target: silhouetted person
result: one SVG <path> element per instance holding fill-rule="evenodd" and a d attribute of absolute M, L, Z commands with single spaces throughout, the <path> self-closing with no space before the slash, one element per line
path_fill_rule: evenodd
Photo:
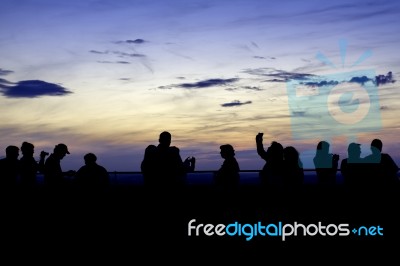
<path fill-rule="evenodd" d="M 19 153 L 19 148 L 16 146 L 11 145 L 6 148 L 6 157 L 0 160 L 0 183 L 1 181 L 0 187 L 3 191 L 8 192 L 10 188 L 11 189 L 15 189 L 18 181 L 19 169 L 19 159 L 18 161 Z"/>
<path fill-rule="evenodd" d="M 365 161 L 368 165 L 368 169 L 373 177 L 373 182 L 378 185 L 389 186 L 398 185 L 399 181 L 397 174 L 399 170 L 399 168 L 390 155 L 386 153 L 382 153 L 382 149 L 383 145 L 382 141 L 379 139 L 373 139 L 370 146 L 371 152 L 372 153 L 364 158 Z"/>
<path fill-rule="evenodd" d="M 84 158 L 85 165 L 79 168 L 75 175 L 75 182 L 78 187 L 79 188 L 89 192 L 105 192 L 109 185 L 109 175 L 107 170 L 102 166 L 97 163 L 97 158 L 95 154 L 91 153 L 87 153 Z"/>
<path fill-rule="evenodd" d="M 299 152 L 292 146 L 288 146 L 283 149 L 284 162 L 283 163 L 283 184 L 285 188 L 299 188 L 303 185 L 304 181 L 304 175 L 303 166 L 299 156 Z"/>
<path fill-rule="evenodd" d="M 323 187 L 330 186 L 334 186 L 336 183 L 336 176 L 338 168 L 339 155 L 329 153 L 330 144 L 325 141 L 320 141 L 317 145 L 315 158 L 314 156 L 313 161 L 316 172 L 318 185 L 325 186 Z"/>
<path fill-rule="evenodd" d="M 231 145 L 228 144 L 220 146 L 220 152 L 221 156 L 224 160 L 220 168 L 214 175 L 214 181 L 217 188 L 228 189 L 236 189 L 239 187 L 240 179 L 240 168 L 238 163 L 235 157 L 235 153 L 234 149 Z"/>
<path fill-rule="evenodd" d="M 157 181 L 158 175 L 157 177 L 156 162 L 156 158 L 157 146 L 153 145 L 148 145 L 145 150 L 143 159 L 141 163 L 141 170 L 143 178 L 144 184 L 146 186 L 152 186 L 156 184 L 157 184 L 158 180 Z"/>
<path fill-rule="evenodd" d="M 155 185 L 159 187 L 166 187 L 175 188 L 180 187 L 184 185 L 186 181 L 186 174 L 189 172 L 194 170 L 195 161 L 195 157 L 188 158 L 183 162 L 181 158 L 179 148 L 174 146 L 170 146 L 172 137 L 170 133 L 165 131 L 160 134 L 159 139 L 159 143 L 157 146 L 153 155 L 149 161 L 147 161 L 150 165 L 154 165 L 154 171 L 149 175 L 154 175 Z M 149 173 L 148 171 L 145 175 Z"/>
<path fill-rule="evenodd" d="M 37 174 L 38 172 L 42 173 L 44 169 L 45 157 L 49 154 L 43 151 L 40 154 L 40 158 L 38 163 L 34 158 L 34 144 L 27 142 L 23 142 L 21 146 L 22 157 L 20 159 L 20 183 L 23 188 L 32 188 L 36 186 L 37 182 Z"/>
<path fill-rule="evenodd" d="M 365 178 L 365 163 L 361 155 L 361 151 L 360 144 L 356 143 L 349 143 L 347 151 L 348 157 L 341 161 L 341 172 L 343 177 L 344 185 L 354 188 L 366 185 L 368 182 Z"/>
<path fill-rule="evenodd" d="M 266 152 L 263 146 L 263 133 L 258 133 L 256 137 L 257 152 L 260 157 L 265 160 L 265 164 L 263 168 L 260 172 L 260 177 L 261 185 L 264 186 L 270 185 L 277 186 L 281 186 L 282 184 L 283 155 L 283 146 L 279 143 L 273 140 Z"/>
<path fill-rule="evenodd" d="M 66 185 L 65 176 L 73 176 L 76 172 L 72 170 L 65 172 L 63 172 L 61 166 L 61 160 L 67 155 L 65 154 L 70 154 L 66 145 L 61 143 L 56 145 L 54 149 L 52 154 L 46 159 L 44 169 L 44 185 L 48 188 L 55 188 L 59 189 Z"/>

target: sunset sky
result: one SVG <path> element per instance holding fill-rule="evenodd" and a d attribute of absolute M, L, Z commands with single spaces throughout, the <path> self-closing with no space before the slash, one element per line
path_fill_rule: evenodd
<path fill-rule="evenodd" d="M 355 141 L 362 143 L 363 155 L 368 155 L 370 141 L 374 138 L 382 139 L 384 152 L 390 153 L 399 165 L 400 97 L 398 93 L 400 70 L 400 1 L 312 1 L 282 0 L 278 1 L 240 0 L 165 0 L 91 0 L 56 1 L 52 0 L 0 0 L 0 157 L 4 157 L 7 145 L 21 146 L 23 141 L 34 143 L 37 159 L 41 150 L 51 151 L 58 142 L 67 144 L 71 153 L 61 161 L 64 170 L 77 169 L 83 164 L 83 156 L 89 152 L 96 153 L 99 162 L 110 171 L 139 171 L 145 147 L 150 144 L 158 144 L 159 133 L 165 130 L 172 134 L 172 144 L 180 148 L 182 158 L 196 156 L 198 170 L 217 170 L 222 162 L 218 146 L 229 143 L 234 146 L 241 170 L 261 169 L 265 162 L 256 154 L 255 137 L 258 132 L 264 132 L 265 149 L 273 139 L 298 149 L 305 167 L 312 168 L 311 159 L 319 140 L 331 141 L 331 151 L 345 158 L 348 142 Z M 335 98 L 341 107 L 335 110 Z"/>

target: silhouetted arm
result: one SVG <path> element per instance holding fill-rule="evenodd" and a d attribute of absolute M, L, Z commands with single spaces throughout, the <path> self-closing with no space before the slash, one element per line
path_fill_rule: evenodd
<path fill-rule="evenodd" d="M 263 143 L 263 135 L 262 133 L 258 133 L 256 137 L 256 142 L 257 152 L 259 156 L 265 160 L 267 160 L 267 153 L 264 148 Z"/>
<path fill-rule="evenodd" d="M 195 157 L 189 157 L 187 158 L 186 158 L 183 164 L 184 164 L 186 171 L 187 172 L 193 172 L 195 169 L 195 164 L 196 160 Z"/>
<path fill-rule="evenodd" d="M 43 173 L 44 173 L 45 163 L 45 159 L 48 154 L 47 152 L 42 151 L 40 154 L 40 158 L 38 164 L 38 172 Z"/>
<path fill-rule="evenodd" d="M 343 177 L 345 182 L 347 182 L 348 174 L 349 174 L 348 171 L 347 159 L 343 159 L 341 162 L 341 166 L 340 167 L 341 173 Z"/>
<path fill-rule="evenodd" d="M 338 169 L 339 159 L 340 159 L 339 155 L 335 154 L 332 157 L 332 174 L 336 174 Z"/>

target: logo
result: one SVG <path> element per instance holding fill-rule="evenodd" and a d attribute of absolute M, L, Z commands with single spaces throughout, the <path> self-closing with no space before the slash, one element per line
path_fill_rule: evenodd
<path fill-rule="evenodd" d="M 319 76 L 313 76 L 310 78 L 300 78 L 290 80 L 286 83 L 293 138 L 297 139 L 330 138 L 343 135 L 353 139 L 358 133 L 365 132 L 376 131 L 381 128 L 380 107 L 375 71 L 371 69 L 342 71 L 338 71 L 339 68 L 334 64 L 322 53 L 317 53 L 316 58 L 333 69 L 335 73 Z M 345 62 L 347 46 L 346 41 L 342 40 L 339 43 L 342 62 L 342 69 L 346 68 Z M 350 68 L 357 66 L 373 54 L 371 51 L 366 51 L 359 58 Z"/>
<path fill-rule="evenodd" d="M 300 237 L 313 237 L 317 236 L 322 237 L 383 237 L 383 229 L 380 225 L 351 227 L 350 224 L 345 223 L 337 224 L 325 224 L 319 221 L 319 222 L 312 224 L 305 224 L 296 222 L 290 223 L 284 223 L 280 221 L 276 223 L 267 223 L 259 221 L 251 224 L 243 224 L 237 221 L 227 224 L 219 224 L 215 225 L 210 223 L 206 224 L 196 222 L 196 219 L 191 219 L 188 223 L 187 232 L 189 237 L 193 236 L 198 237 L 202 235 L 208 237 L 243 237 L 246 241 L 250 241 L 255 237 L 265 237 L 282 239 L 280 241 L 285 241 L 291 238 Z"/>

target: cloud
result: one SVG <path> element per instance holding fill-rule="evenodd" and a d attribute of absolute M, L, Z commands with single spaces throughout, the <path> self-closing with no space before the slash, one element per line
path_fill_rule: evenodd
<path fill-rule="evenodd" d="M 260 88 L 255 86 L 243 86 L 242 88 L 246 90 L 260 91 L 264 90 Z"/>
<path fill-rule="evenodd" d="M 258 59 L 268 59 L 275 60 L 276 58 L 275 57 L 271 57 L 257 56 L 253 56 L 253 58 Z"/>
<path fill-rule="evenodd" d="M 137 53 L 127 53 L 118 51 L 114 51 L 111 53 L 118 55 L 122 57 L 146 57 L 146 55 Z"/>
<path fill-rule="evenodd" d="M 219 86 L 224 86 L 229 85 L 235 82 L 239 81 L 239 78 L 221 79 L 217 78 L 215 79 L 209 79 L 197 82 L 190 83 L 186 83 L 167 85 L 159 86 L 158 89 L 170 89 L 174 88 L 195 89 L 212 87 Z"/>
<path fill-rule="evenodd" d="M 388 83 L 392 83 L 396 82 L 393 78 L 392 72 L 388 72 L 387 75 L 379 75 L 375 77 L 375 81 L 377 86 L 382 85 Z"/>
<path fill-rule="evenodd" d="M 274 82 L 281 83 L 288 82 L 286 80 L 278 79 L 271 79 L 266 81 L 270 82 Z"/>
<path fill-rule="evenodd" d="M 115 62 L 111 61 L 97 61 L 98 63 L 109 64 L 131 64 L 130 62 L 124 61 L 113 61 Z"/>
<path fill-rule="evenodd" d="M 0 76 L 3 75 L 3 76 L 6 75 L 13 73 L 13 71 L 9 70 L 5 70 L 0 68 Z"/>
<path fill-rule="evenodd" d="M 305 80 L 310 78 L 314 76 L 313 74 L 304 73 L 290 72 L 282 70 L 271 68 L 258 68 L 254 69 L 246 69 L 241 72 L 246 73 L 248 73 L 247 74 L 259 76 L 273 78 L 267 81 L 276 82 L 285 82 L 291 80 Z"/>
<path fill-rule="evenodd" d="M 377 76 L 373 79 L 366 77 L 368 76 L 354 77 L 350 78 L 348 82 L 353 83 L 357 83 L 363 85 L 368 82 L 374 82 L 377 86 L 382 85 L 388 83 L 394 83 L 395 81 L 392 76 L 392 72 L 388 72 L 388 74 L 386 75 L 379 75 Z M 313 87 L 314 87 L 335 86 L 342 82 L 346 82 L 347 81 L 341 81 L 331 80 L 329 81 L 323 80 L 321 81 L 317 81 L 301 82 L 301 84 L 306 86 Z"/>
<path fill-rule="evenodd" d="M 88 52 L 95 54 L 113 54 L 117 55 L 121 57 L 138 57 L 142 58 L 147 56 L 146 55 L 138 53 L 129 53 L 118 51 L 107 51 L 109 50 L 103 51 L 91 50 Z"/>
<path fill-rule="evenodd" d="M 6 88 L 8 84 L 14 84 L 4 79 L 0 79 L 0 88 Z"/>
<path fill-rule="evenodd" d="M 185 83 L 177 85 L 177 87 L 185 88 L 186 89 L 190 89 L 203 88 L 217 86 L 222 86 L 230 84 L 235 82 L 239 80 L 238 78 L 231 78 L 229 79 L 210 79 L 197 82 L 193 83 Z"/>
<path fill-rule="evenodd" d="M 234 100 L 234 101 L 227 103 L 221 104 L 222 107 L 230 107 L 241 106 L 247 104 L 251 104 L 252 102 L 250 101 L 242 102 L 238 100 Z"/>
<path fill-rule="evenodd" d="M 88 52 L 96 54 L 108 54 L 109 52 L 110 51 L 105 51 L 103 52 L 95 50 L 91 50 Z"/>
<path fill-rule="evenodd" d="M 295 117 L 302 117 L 306 116 L 306 112 L 304 111 L 292 111 L 292 116 Z"/>
<path fill-rule="evenodd" d="M 15 85 L 9 85 L 10 83 L 7 83 L 7 85 L 2 84 L 0 79 L 1 90 L 4 96 L 11 98 L 32 98 L 44 96 L 63 96 L 72 93 L 65 88 L 59 85 L 39 80 L 30 80 L 20 81 L 16 83 L 11 83 Z"/>
<path fill-rule="evenodd" d="M 333 86 L 338 85 L 339 83 L 338 81 L 330 80 L 331 81 L 327 81 L 323 80 L 325 81 L 313 82 L 304 82 L 300 83 L 306 86 L 313 87 Z"/>
<path fill-rule="evenodd" d="M 118 41 L 114 42 L 117 44 L 121 44 L 125 43 L 132 44 L 142 44 L 146 42 L 148 42 L 143 39 L 139 39 L 141 38 L 133 40 Z"/>
<path fill-rule="evenodd" d="M 351 78 L 349 82 L 354 83 L 358 83 L 364 85 L 364 83 L 371 81 L 373 80 L 365 76 L 361 76 L 363 77 L 355 77 Z"/>

